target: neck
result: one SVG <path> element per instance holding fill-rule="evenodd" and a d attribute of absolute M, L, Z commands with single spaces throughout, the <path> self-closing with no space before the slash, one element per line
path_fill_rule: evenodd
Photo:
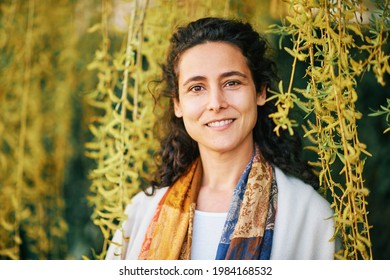
<path fill-rule="evenodd" d="M 239 151 L 235 152 L 224 153 L 204 152 L 200 148 L 200 156 L 202 161 L 203 171 L 203 175 L 200 189 L 197 201 L 197 209 L 208 212 L 227 212 L 230 206 L 232 195 L 235 188 L 253 153 L 253 145 L 240 147 Z"/>
<path fill-rule="evenodd" d="M 251 158 L 253 153 L 253 143 L 249 147 L 242 147 L 239 151 L 226 153 L 203 153 L 200 149 L 200 153 L 203 169 L 202 188 L 207 188 L 220 191 L 233 191 L 244 170 Z"/>

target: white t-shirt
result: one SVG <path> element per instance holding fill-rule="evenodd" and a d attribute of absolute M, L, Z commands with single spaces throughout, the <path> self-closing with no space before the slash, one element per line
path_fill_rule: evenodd
<path fill-rule="evenodd" d="M 206 212 L 197 210 L 195 210 L 193 225 L 192 239 L 191 256 L 190 258 L 193 260 L 210 260 L 215 259 L 216 254 L 218 246 L 222 233 L 225 222 L 227 217 L 227 213 Z"/>

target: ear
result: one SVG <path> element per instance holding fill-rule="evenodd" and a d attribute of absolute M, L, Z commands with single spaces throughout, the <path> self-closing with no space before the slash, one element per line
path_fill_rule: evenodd
<path fill-rule="evenodd" d="M 264 105 L 266 101 L 266 97 L 267 87 L 266 85 L 262 85 L 259 92 L 257 94 L 257 105 L 262 106 Z"/>
<path fill-rule="evenodd" d="M 173 98 L 174 105 L 174 109 L 175 115 L 176 117 L 181 118 L 183 116 L 179 101 L 177 98 Z"/>

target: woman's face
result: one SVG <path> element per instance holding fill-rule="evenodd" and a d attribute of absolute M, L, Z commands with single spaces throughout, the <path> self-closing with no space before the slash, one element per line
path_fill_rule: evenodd
<path fill-rule="evenodd" d="M 239 48 L 231 44 L 223 42 L 207 42 L 190 48 L 181 54 L 177 67 L 179 98 L 174 100 L 175 116 L 183 118 L 184 124 L 188 133 L 198 144 L 200 152 L 214 152 L 218 153 L 252 151 L 253 147 L 252 131 L 256 123 L 257 117 L 257 105 L 265 104 L 265 89 L 260 93 L 256 93 L 255 85 L 249 68 L 246 61 Z"/>

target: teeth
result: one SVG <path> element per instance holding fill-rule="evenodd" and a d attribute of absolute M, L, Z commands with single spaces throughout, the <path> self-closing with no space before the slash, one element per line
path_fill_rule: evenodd
<path fill-rule="evenodd" d="M 233 120 L 224 120 L 222 121 L 212 122 L 207 124 L 207 126 L 212 127 L 217 127 L 226 125 L 233 122 Z"/>

